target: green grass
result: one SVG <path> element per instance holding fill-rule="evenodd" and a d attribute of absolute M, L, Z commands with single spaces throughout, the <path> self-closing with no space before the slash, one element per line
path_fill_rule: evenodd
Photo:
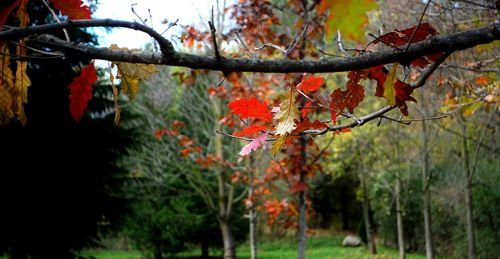
<path fill-rule="evenodd" d="M 306 258 L 318 259 L 337 258 L 362 259 L 387 259 L 398 258 L 398 252 L 393 249 L 389 249 L 381 247 L 377 247 L 378 253 L 376 256 L 370 255 L 367 251 L 365 247 L 345 248 L 341 246 L 342 237 L 314 237 L 307 240 Z M 258 255 L 259 259 L 281 259 L 296 258 L 296 241 L 292 238 L 285 238 L 280 240 L 268 241 L 258 245 Z M 88 250 L 81 254 L 87 256 L 93 255 L 98 259 L 142 259 L 141 253 L 137 252 Z M 248 245 L 244 244 L 237 248 L 237 256 L 240 258 L 250 258 L 250 253 Z M 201 253 L 197 250 L 191 250 L 178 255 L 178 258 L 198 256 Z M 407 254 L 407 259 L 425 259 L 424 255 Z M 223 252 L 219 251 L 211 251 L 211 255 L 215 256 L 219 255 Z"/>

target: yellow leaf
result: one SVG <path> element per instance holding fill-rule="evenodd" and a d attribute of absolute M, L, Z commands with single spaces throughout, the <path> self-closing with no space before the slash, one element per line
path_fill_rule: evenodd
<path fill-rule="evenodd" d="M 275 114 L 274 119 L 278 120 L 278 124 L 276 127 L 275 135 L 285 135 L 293 131 L 296 127 L 294 120 L 299 118 L 299 112 L 295 104 L 292 91 L 290 90 L 285 99 L 280 106 L 280 111 Z"/>
<path fill-rule="evenodd" d="M 10 93 L 13 99 L 12 107 L 14 112 L 16 113 L 17 117 L 24 126 L 27 121 L 24 111 L 24 104 L 27 103 L 27 92 L 28 88 L 31 84 L 30 80 L 26 73 L 27 65 L 26 61 L 20 62 L 22 61 L 16 61 L 17 66 L 16 71 L 14 87 L 10 89 Z"/>
<path fill-rule="evenodd" d="M 389 106 L 395 106 L 396 104 L 396 95 L 395 84 L 397 80 L 397 73 L 398 63 L 394 63 L 393 67 L 387 76 L 386 80 L 384 83 L 384 91 L 383 95 L 384 97 L 387 101 Z"/>
<path fill-rule="evenodd" d="M 0 85 L 4 87 L 5 89 L 9 89 L 13 86 L 14 78 L 13 73 L 10 67 L 10 61 L 9 57 L 10 57 L 9 51 L 5 43 L 4 43 L 0 45 L 0 56 L 1 54 L 0 61 Z"/>
<path fill-rule="evenodd" d="M 121 80 L 123 92 L 129 95 L 130 99 L 134 99 L 135 95 L 139 92 L 139 84 L 141 80 L 146 80 L 150 79 L 152 75 L 158 71 L 155 65 L 151 64 L 139 64 L 118 62 L 116 63 L 118 70 L 118 76 Z"/>
<path fill-rule="evenodd" d="M 285 143 L 286 139 L 288 134 L 286 134 L 281 136 L 275 141 L 274 142 L 272 146 L 272 155 L 275 156 L 276 156 L 277 153 L 280 152 L 280 151 Z"/>
<path fill-rule="evenodd" d="M 9 93 L 5 89 L 1 84 L 0 86 L 0 126 L 4 126 L 7 125 L 10 120 L 10 119 L 14 117 L 14 114 L 11 108 L 12 103 L 12 99 Z"/>
<path fill-rule="evenodd" d="M 464 117 L 468 117 L 472 115 L 482 106 L 482 102 L 475 102 L 470 104 L 469 104 L 462 107 L 462 113 Z"/>
<path fill-rule="evenodd" d="M 322 0 L 317 8 L 317 12 L 320 14 L 329 9 L 330 11 L 326 25 L 326 29 L 328 38 L 331 39 L 334 34 L 339 30 L 345 38 L 359 42 L 364 42 L 365 38 L 365 27 L 368 22 L 368 18 L 365 12 L 378 8 L 375 0 Z"/>
<path fill-rule="evenodd" d="M 151 64 L 142 64 L 119 62 L 117 62 L 112 65 L 116 65 L 118 70 L 118 74 L 117 78 L 121 79 L 122 92 L 129 95 L 130 99 L 134 99 L 139 90 L 139 84 L 141 80 L 147 80 L 151 78 L 153 74 L 159 72 L 155 65 Z M 128 50 L 127 48 L 120 48 L 116 45 L 112 44 L 109 49 L 122 50 Z M 132 52 L 137 50 L 129 50 Z"/>
<path fill-rule="evenodd" d="M 14 78 L 13 73 L 10 67 L 9 51 L 4 42 L 0 46 L 1 55 L 0 62 L 0 126 L 6 126 L 12 117 L 15 117 L 11 107 L 12 105 L 12 98 L 8 90 L 13 87 L 14 83 Z"/>

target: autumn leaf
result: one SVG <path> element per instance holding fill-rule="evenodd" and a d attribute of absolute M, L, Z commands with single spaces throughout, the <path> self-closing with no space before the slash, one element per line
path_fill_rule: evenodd
<path fill-rule="evenodd" d="M 88 6 L 83 3 L 83 1 L 79 0 L 50 0 L 53 4 L 55 8 L 62 12 L 61 13 L 61 14 L 67 16 L 71 19 L 73 20 L 84 19 L 91 19 L 91 12 Z"/>
<path fill-rule="evenodd" d="M 280 136 L 278 139 L 277 138 L 274 142 L 272 146 L 272 155 L 275 156 L 278 154 L 284 145 L 286 141 L 288 134 Z"/>
<path fill-rule="evenodd" d="M 297 89 L 305 93 L 313 92 L 318 90 L 321 86 L 323 84 L 324 80 L 321 76 L 311 76 L 307 77 L 304 75 L 301 82 L 297 85 Z"/>
<path fill-rule="evenodd" d="M 395 84 L 397 81 L 397 73 L 398 63 L 395 63 L 387 76 L 387 77 L 384 83 L 384 91 L 383 95 L 386 100 L 387 100 L 388 105 L 393 106 L 397 105 L 396 104 L 396 95 Z"/>
<path fill-rule="evenodd" d="M 26 116 L 24 112 L 24 104 L 27 103 L 27 92 L 28 88 L 31 84 L 30 80 L 26 73 L 27 65 L 26 61 L 20 62 L 22 61 L 16 61 L 17 66 L 16 71 L 15 78 L 14 87 L 10 89 L 10 93 L 13 98 L 13 102 L 12 104 L 13 110 L 16 114 L 21 123 L 24 125 L 26 124 L 27 120 Z"/>
<path fill-rule="evenodd" d="M 292 91 L 289 91 L 285 99 L 280 106 L 280 111 L 276 113 L 274 117 L 278 122 L 275 132 L 276 135 L 285 135 L 293 131 L 296 126 L 294 120 L 299 119 L 299 112 L 295 104 Z"/>
<path fill-rule="evenodd" d="M 430 37 L 438 34 L 437 30 L 429 23 L 423 23 L 419 25 L 421 26 L 416 26 L 402 30 L 397 30 L 383 35 L 374 40 L 373 44 L 383 43 L 392 47 L 400 47 L 409 43 L 413 43 L 422 41 Z M 424 67 L 429 64 L 429 61 L 435 62 L 440 56 L 441 58 L 442 53 L 438 53 L 434 54 L 430 54 L 416 59 L 411 61 L 412 66 Z"/>
<path fill-rule="evenodd" d="M 363 101 L 364 97 L 364 90 L 363 86 L 359 84 L 359 81 L 364 78 L 361 74 L 356 71 L 351 71 L 348 75 L 349 80 L 346 87 L 345 91 L 341 90 L 340 88 L 335 90 L 330 96 L 330 111 L 333 124 L 336 124 L 336 118 L 347 108 L 350 113 L 353 113 L 355 108 Z"/>
<path fill-rule="evenodd" d="M 253 151 L 257 150 L 260 147 L 264 145 L 265 145 L 268 134 L 269 133 L 264 133 L 252 141 L 248 144 L 243 147 L 239 153 L 240 156 L 244 156 L 249 154 Z"/>
<path fill-rule="evenodd" d="M 118 69 L 118 77 L 121 81 L 121 84 L 123 93 L 128 94 L 132 101 L 139 90 L 139 84 L 141 80 L 149 80 L 154 73 L 158 72 L 156 66 L 152 64 L 137 64 L 133 63 L 115 62 Z"/>
<path fill-rule="evenodd" d="M 312 122 L 308 119 L 304 119 L 303 121 L 299 122 L 293 132 L 294 133 L 298 133 L 308 129 L 321 129 L 328 128 L 328 126 L 324 123 L 318 120 L 316 120 Z"/>
<path fill-rule="evenodd" d="M 227 105 L 230 109 L 233 114 L 239 115 L 241 119 L 250 118 L 261 119 L 267 122 L 272 122 L 272 115 L 267 106 L 267 102 L 261 102 L 253 97 L 248 99 L 243 99 L 237 100 L 232 102 Z"/>
<path fill-rule="evenodd" d="M 431 24 L 427 23 L 422 23 L 416 30 L 416 26 L 402 30 L 398 30 L 382 35 L 372 42 L 375 44 L 381 43 L 388 43 L 392 45 L 397 47 L 405 45 L 409 43 L 411 38 L 411 43 L 419 42 L 424 40 L 431 36 L 439 34 Z"/>
<path fill-rule="evenodd" d="M 259 132 L 263 130 L 268 129 L 268 126 L 259 126 L 253 125 L 246 128 L 241 131 L 235 132 L 232 134 L 235 136 L 241 137 L 251 135 Z"/>
<path fill-rule="evenodd" d="M 340 30 L 343 36 L 351 40 L 358 42 L 364 42 L 365 36 L 365 27 L 368 22 L 368 18 L 365 12 L 378 8 L 375 0 L 321 0 L 321 1 L 317 8 L 318 13 L 321 14 L 330 9 L 330 11 L 326 25 L 326 29 L 328 38 L 331 39 L 333 34 Z"/>
<path fill-rule="evenodd" d="M 0 85 L 0 126 L 3 126 L 7 125 L 10 120 L 14 117 L 14 114 L 11 108 L 12 103 L 12 99 L 10 94 L 8 92 L 4 87 Z"/>
<path fill-rule="evenodd" d="M 80 75 L 73 79 L 69 86 L 70 94 L 70 112 L 74 119 L 78 122 L 81 118 L 86 110 L 88 101 L 92 98 L 92 86 L 98 79 L 94 65 L 90 64 L 81 70 Z"/>
<path fill-rule="evenodd" d="M 14 86 L 14 76 L 12 71 L 10 67 L 10 58 L 0 58 L 0 120 L 0 126 L 4 126 L 14 117 L 14 113 L 12 109 L 12 97 L 8 90 Z M 0 45 L 1 56 L 10 56 L 9 51 L 5 43 Z"/>

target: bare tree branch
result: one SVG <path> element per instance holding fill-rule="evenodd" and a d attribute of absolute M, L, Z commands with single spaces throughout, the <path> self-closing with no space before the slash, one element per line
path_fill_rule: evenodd
<path fill-rule="evenodd" d="M 115 50 L 70 44 L 52 37 L 41 35 L 31 40 L 31 42 L 65 52 L 65 54 L 85 58 L 136 63 L 146 63 L 185 67 L 196 69 L 203 69 L 223 71 L 235 71 L 280 73 L 303 72 L 315 73 L 326 72 L 338 72 L 362 69 L 382 64 L 410 61 L 419 57 L 440 52 L 450 52 L 467 49 L 482 44 L 486 44 L 500 39 L 500 23 L 495 23 L 488 26 L 447 35 L 433 37 L 423 42 L 412 44 L 407 51 L 388 50 L 347 58 L 329 58 L 318 60 L 281 60 L 243 59 L 226 58 L 220 63 L 215 57 L 199 56 L 175 51 L 170 41 L 166 39 L 150 28 L 141 24 L 129 22 L 105 19 L 103 20 L 82 20 L 33 26 L 22 28 L 10 28 L 0 33 L 0 40 L 9 39 L 15 39 L 65 28 L 100 27 L 120 27 L 129 28 L 145 32 L 159 42 L 162 53 L 142 52 L 133 53 L 129 51 Z"/>

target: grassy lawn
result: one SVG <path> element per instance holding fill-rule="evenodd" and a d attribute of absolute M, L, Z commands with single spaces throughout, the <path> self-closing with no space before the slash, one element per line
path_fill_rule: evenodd
<path fill-rule="evenodd" d="M 364 247 L 350 248 L 345 248 L 341 246 L 342 237 L 314 237 L 308 239 L 307 243 L 306 258 L 338 258 L 361 259 L 373 259 L 398 258 L 398 254 L 396 250 L 378 247 L 378 255 L 374 256 L 370 255 Z M 270 241 L 259 244 L 258 251 L 258 257 L 261 259 L 287 259 L 296 257 L 296 245 L 294 239 L 289 238 L 280 240 Z M 81 254 L 85 256 L 94 256 L 98 259 L 142 259 L 141 253 L 133 251 L 111 251 L 89 250 Z M 250 258 L 250 253 L 247 243 L 237 248 L 237 254 L 239 258 Z M 187 258 L 199 255 L 199 250 L 192 250 L 179 254 L 177 258 Z M 408 254 L 407 259 L 425 259 L 423 255 Z M 221 251 L 211 251 L 211 255 L 221 255 Z"/>

